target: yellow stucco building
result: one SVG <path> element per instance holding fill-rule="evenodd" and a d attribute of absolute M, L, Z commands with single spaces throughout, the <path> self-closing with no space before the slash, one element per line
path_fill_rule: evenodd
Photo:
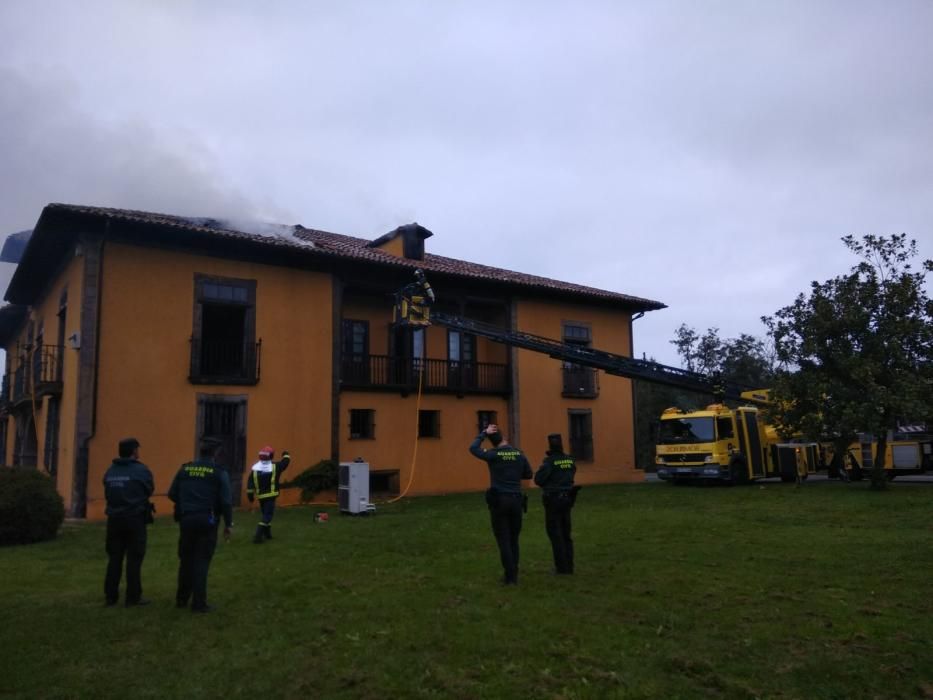
<path fill-rule="evenodd" d="M 198 438 L 207 435 L 223 439 L 237 499 L 245 490 L 244 476 L 263 444 L 292 451 L 294 473 L 323 459 L 369 461 L 375 491 L 397 491 L 411 481 L 410 495 L 479 490 L 487 484 L 486 468 L 465 449 L 485 421 L 495 421 L 535 464 L 542 458 L 548 433 L 559 432 L 579 460 L 578 483 L 640 481 L 634 460 L 631 381 L 572 366 L 546 356 L 443 327 L 403 328 L 392 323 L 393 292 L 411 281 L 414 269 L 424 268 L 439 296 L 437 310 L 630 356 L 633 314 L 664 307 L 658 302 L 425 253 L 429 230 L 411 223 L 373 241 L 295 226 L 254 226 L 133 211 L 50 203 L 43 211 L 6 293 L 7 306 L 0 309 L 0 344 L 8 351 L 0 407 L 0 456 L 4 464 L 36 468 L 51 473 L 72 517 L 101 518 L 104 508 L 101 480 L 121 438 L 134 435 L 141 443 L 141 458 L 155 473 L 158 512 L 169 512 L 164 495 L 179 464 L 193 456 Z"/>

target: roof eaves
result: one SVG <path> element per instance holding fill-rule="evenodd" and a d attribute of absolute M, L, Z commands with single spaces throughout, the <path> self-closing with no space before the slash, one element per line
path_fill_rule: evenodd
<path fill-rule="evenodd" d="M 300 225 L 282 227 L 290 230 L 287 235 L 264 235 L 228 227 L 225 220 L 168 215 L 133 210 L 53 203 L 44 208 L 31 241 L 24 254 L 23 262 L 26 263 L 32 244 L 51 216 L 58 212 L 73 213 L 156 226 L 164 226 L 175 230 L 188 231 L 210 238 L 243 242 L 268 248 L 283 248 L 314 255 L 332 256 L 347 260 L 413 270 L 420 267 L 429 272 L 448 275 L 458 278 L 503 284 L 510 287 L 550 293 L 570 297 L 582 297 L 625 306 L 632 309 L 646 311 L 667 308 L 661 302 L 542 277 L 426 253 L 424 260 L 412 260 L 391 254 L 373 245 L 397 236 L 404 227 L 400 227 L 373 241 L 367 239 L 307 228 Z"/>

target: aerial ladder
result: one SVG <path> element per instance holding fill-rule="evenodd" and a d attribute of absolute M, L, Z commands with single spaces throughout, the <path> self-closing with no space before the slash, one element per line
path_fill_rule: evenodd
<path fill-rule="evenodd" d="M 557 340 L 433 310 L 436 295 L 420 269 L 415 272 L 415 281 L 396 293 L 395 322 L 402 326 L 422 327 L 434 324 L 486 338 L 494 342 L 545 354 L 553 358 L 581 366 L 602 370 L 611 375 L 657 383 L 693 392 L 712 395 L 720 402 L 730 400 L 767 404 L 767 393 L 756 392 L 745 386 L 718 377 L 587 347 L 562 342 Z"/>

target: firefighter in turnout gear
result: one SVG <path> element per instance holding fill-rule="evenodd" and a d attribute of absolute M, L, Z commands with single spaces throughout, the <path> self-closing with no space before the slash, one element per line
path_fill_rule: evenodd
<path fill-rule="evenodd" d="M 572 574 L 574 569 L 574 556 L 571 532 L 571 513 L 579 486 L 574 486 L 574 478 L 576 467 L 574 458 L 563 451 L 561 434 L 550 434 L 548 438 L 548 448 L 544 461 L 535 473 L 534 481 L 543 491 L 543 503 L 545 510 L 545 519 L 546 531 L 551 543 L 556 574 Z"/>
<path fill-rule="evenodd" d="M 247 498 L 251 503 L 258 498 L 261 512 L 261 519 L 256 530 L 253 543 L 260 544 L 272 538 L 271 528 L 272 520 L 274 515 L 276 499 L 279 494 L 279 482 L 281 474 L 287 469 L 290 463 L 290 456 L 287 450 L 283 451 L 282 458 L 279 462 L 273 461 L 274 451 L 271 446 L 264 446 L 259 453 L 259 460 L 252 468 L 247 488 Z"/>

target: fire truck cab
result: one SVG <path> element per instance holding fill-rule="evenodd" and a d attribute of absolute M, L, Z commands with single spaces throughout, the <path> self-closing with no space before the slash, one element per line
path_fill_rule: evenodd
<path fill-rule="evenodd" d="M 688 412 L 673 408 L 663 411 L 659 426 L 656 453 L 657 471 L 659 478 L 674 482 L 702 479 L 708 479 L 742 483 L 752 478 L 765 476 L 769 471 L 766 445 L 772 442 L 756 407 L 748 406 L 732 409 L 722 404 L 712 404 L 701 410 Z"/>

